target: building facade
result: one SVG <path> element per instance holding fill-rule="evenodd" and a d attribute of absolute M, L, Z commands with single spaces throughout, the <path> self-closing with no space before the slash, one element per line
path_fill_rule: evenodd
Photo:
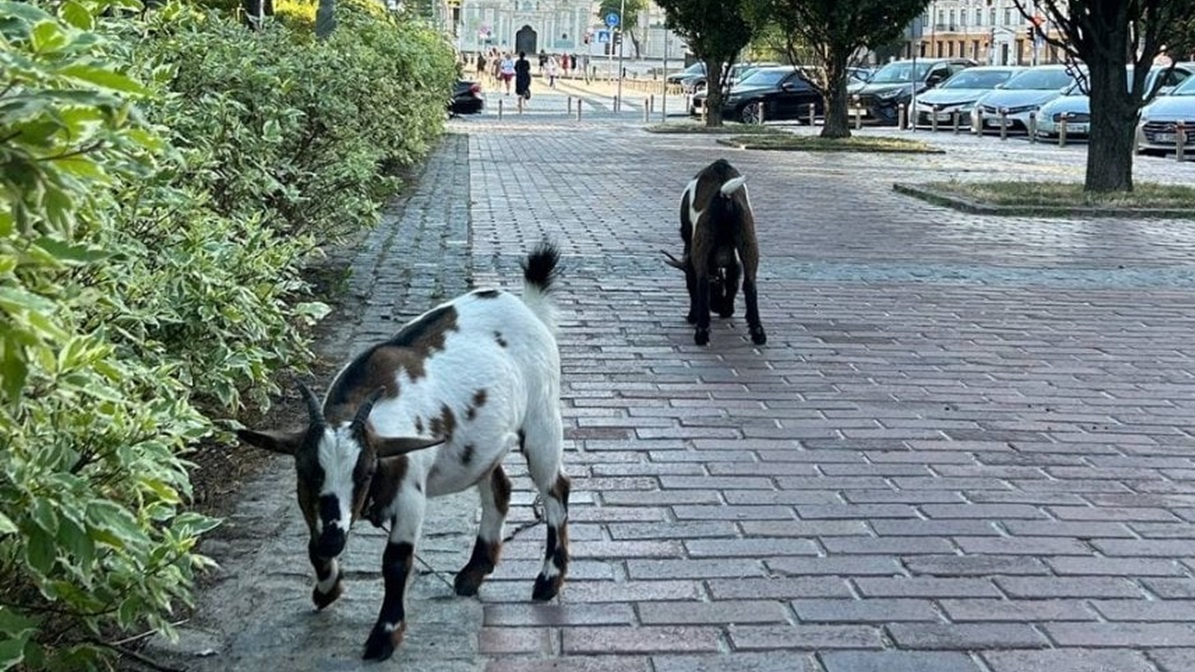
<path fill-rule="evenodd" d="M 1034 24 L 1023 15 L 1013 0 L 933 0 L 919 22 L 920 36 L 909 41 L 904 56 L 911 57 L 915 48 L 919 57 L 958 57 L 969 58 L 986 65 L 1030 65 L 1062 62 L 1064 54 L 1041 38 L 1034 39 L 1030 32 Z M 1033 11 L 1039 29 L 1054 38 L 1058 35 L 1043 11 Z M 1026 0 L 1025 5 L 1032 8 L 1036 4 L 1031 0 Z"/>

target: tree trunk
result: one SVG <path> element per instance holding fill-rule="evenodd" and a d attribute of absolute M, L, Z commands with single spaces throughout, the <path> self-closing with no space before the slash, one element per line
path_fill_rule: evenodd
<path fill-rule="evenodd" d="M 723 125 L 722 104 L 723 99 L 722 84 L 722 59 L 705 59 L 707 88 L 706 109 L 706 127 L 719 127 Z"/>
<path fill-rule="evenodd" d="M 847 64 L 850 56 L 845 49 L 835 48 L 825 64 L 826 72 L 826 89 L 824 93 L 824 124 L 820 136 L 826 138 L 847 138 L 851 136 L 847 103 Z"/>
<path fill-rule="evenodd" d="M 1137 109 L 1126 86 L 1124 65 L 1096 61 L 1089 64 L 1091 124 L 1084 191 L 1092 192 L 1131 191 L 1133 187 L 1132 170 L 1134 151 L 1134 140 Z"/>

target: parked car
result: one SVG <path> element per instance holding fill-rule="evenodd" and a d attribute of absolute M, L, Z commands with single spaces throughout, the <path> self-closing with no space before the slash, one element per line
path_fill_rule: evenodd
<path fill-rule="evenodd" d="M 765 63 L 738 63 L 732 66 L 729 73 L 728 88 L 732 87 L 749 74 L 761 67 L 776 66 L 781 64 L 770 61 Z M 686 91 L 696 93 L 706 88 L 708 79 L 704 74 L 686 79 L 683 83 L 686 88 Z"/>
<path fill-rule="evenodd" d="M 1195 77 L 1188 77 L 1181 85 L 1164 96 L 1160 96 L 1142 109 L 1136 131 L 1136 150 L 1138 154 L 1163 154 L 1177 151 L 1177 122 L 1183 122 L 1186 132 L 1185 151 L 1195 152 L 1195 90 Z"/>
<path fill-rule="evenodd" d="M 977 101 L 997 88 L 1025 68 L 1016 66 L 976 66 L 956 73 L 937 87 L 917 96 L 915 106 L 914 123 L 920 126 L 932 126 L 932 117 L 936 114 L 939 123 L 950 123 L 954 114 L 960 114 L 960 124 L 969 124 L 971 111 Z"/>
<path fill-rule="evenodd" d="M 802 71 L 792 66 L 773 66 L 760 68 L 731 88 L 723 102 L 723 118 L 748 123 L 759 123 L 761 112 L 764 121 L 781 120 L 792 120 L 807 121 L 809 104 L 814 104 L 815 115 L 822 115 L 824 105 L 822 92 Z M 696 113 L 700 114 L 706 100 L 706 93 L 699 93 L 693 97 Z"/>
<path fill-rule="evenodd" d="M 870 67 L 848 67 L 847 70 L 848 78 L 850 83 L 858 82 L 867 83 L 871 79 L 875 72 L 875 69 Z"/>
<path fill-rule="evenodd" d="M 1061 119 L 1067 119 L 1067 136 L 1087 137 L 1090 129 L 1090 107 L 1088 94 L 1076 90 L 1052 100 L 1041 107 L 1036 118 L 1036 132 L 1039 137 L 1058 137 Z M 1195 73 L 1195 63 L 1179 63 L 1172 69 L 1161 66 L 1155 66 L 1150 69 L 1145 83 L 1146 91 L 1151 91 L 1158 85 L 1158 95 L 1165 95 Z M 1130 65 L 1128 69 L 1128 85 L 1131 86 L 1133 69 Z M 1159 86 L 1159 77 L 1167 77 Z"/>
<path fill-rule="evenodd" d="M 481 85 L 476 82 L 465 80 L 457 80 L 454 86 L 453 95 L 449 105 L 449 111 L 453 114 L 477 114 L 483 112 L 485 101 L 481 94 Z"/>
<path fill-rule="evenodd" d="M 909 105 L 914 95 L 938 85 L 956 73 L 976 65 L 975 61 L 968 59 L 916 59 L 891 62 L 878 70 L 867 83 L 853 91 L 848 86 L 849 100 L 849 113 L 853 118 L 857 113 L 866 121 L 888 124 L 897 124 L 900 105 Z"/>
<path fill-rule="evenodd" d="M 705 63 L 701 61 L 698 61 L 678 72 L 667 75 L 665 79 L 668 84 L 680 84 L 686 79 L 699 76 L 704 78 L 706 70 Z"/>
<path fill-rule="evenodd" d="M 1078 90 L 1076 71 L 1069 65 L 1045 65 L 1030 68 L 1011 78 L 997 89 L 983 97 L 972 110 L 972 126 L 978 126 L 982 114 L 982 125 L 984 130 L 997 130 L 1001 127 L 1000 114 L 1004 112 L 1004 124 L 1009 130 L 1018 129 L 1027 131 L 1029 114 L 1038 112 L 1041 106 L 1060 96 Z"/>

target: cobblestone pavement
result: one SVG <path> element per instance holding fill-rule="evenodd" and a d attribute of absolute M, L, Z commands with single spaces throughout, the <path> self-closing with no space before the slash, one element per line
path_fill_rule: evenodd
<path fill-rule="evenodd" d="M 443 581 L 465 561 L 476 513 L 472 494 L 437 503 L 421 557 L 434 571 L 416 579 L 407 640 L 391 665 L 412 669 L 561 670 L 794 670 L 813 672 L 1186 672 L 1195 668 L 1195 340 L 1195 223 L 1165 220 L 1000 218 L 961 214 L 895 194 L 890 184 L 976 174 L 1031 179 L 1081 174 L 1082 150 L 1054 151 L 990 139 L 937 139 L 949 153 L 934 157 L 745 152 L 719 147 L 711 138 L 644 134 L 635 110 L 570 118 L 563 95 L 537 90 L 528 111 L 498 119 L 492 112 L 452 124 L 458 133 L 437 156 L 416 198 L 365 246 L 358 268 L 411 269 L 410 283 L 357 280 L 369 303 L 349 342 L 387 332 L 403 317 L 429 307 L 438 286 L 451 296 L 469 274 L 479 283 L 517 287 L 517 261 L 539 238 L 550 237 L 565 251 L 560 302 L 568 470 L 573 477 L 571 576 L 557 604 L 533 604 L 529 599 L 544 536 L 542 525 L 518 532 L 477 600 L 456 599 Z M 298 512 L 290 502 L 290 475 L 281 470 L 262 496 L 250 492 L 243 521 L 257 543 L 221 549 L 228 577 L 203 604 L 230 604 L 218 627 L 198 623 L 178 650 L 213 649 L 207 669 L 258 669 L 281 660 L 292 669 L 352 669 L 381 594 L 376 538 L 354 545 L 349 595 L 326 614 L 311 615 Z M 715 321 L 710 347 L 693 346 L 680 274 L 662 264 L 659 249 L 678 250 L 676 198 L 693 173 L 717 157 L 726 157 L 748 176 L 763 252 L 759 302 L 770 343 L 752 347 L 740 317 Z M 510 526 L 532 522 L 530 485 L 520 458 L 506 463 L 517 484 Z M 1141 178 L 1192 182 L 1195 163 L 1142 161 Z"/>

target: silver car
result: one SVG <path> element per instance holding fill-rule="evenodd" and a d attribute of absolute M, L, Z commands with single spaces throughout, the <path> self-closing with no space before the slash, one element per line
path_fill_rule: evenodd
<path fill-rule="evenodd" d="M 971 111 L 976 102 L 1025 69 L 1017 66 L 978 66 L 963 70 L 955 74 L 938 86 L 919 95 L 916 100 L 914 122 L 919 126 L 931 126 L 934 114 L 940 124 L 949 124 L 956 112 L 960 115 L 960 123 L 969 124 Z"/>
<path fill-rule="evenodd" d="M 1042 106 L 1036 118 L 1036 132 L 1039 137 L 1058 137 L 1061 119 L 1067 119 L 1067 137 L 1087 137 L 1090 131 L 1090 107 L 1088 95 L 1079 91 L 1075 91 L 1057 98 Z M 1155 66 L 1150 69 L 1145 84 L 1146 91 L 1152 91 L 1161 76 L 1167 77 L 1158 90 L 1158 95 L 1165 95 L 1195 73 L 1195 63 L 1178 63 L 1174 68 Z M 1133 69 L 1130 65 L 1128 69 L 1128 80 L 1130 87 Z"/>
<path fill-rule="evenodd" d="M 1176 151 L 1177 143 L 1177 126 L 1180 121 L 1184 124 L 1186 136 L 1183 150 L 1195 153 L 1195 111 L 1195 77 L 1189 77 L 1185 82 L 1167 95 L 1159 97 L 1142 109 L 1136 131 L 1136 149 L 1138 154 L 1164 154 Z"/>
<path fill-rule="evenodd" d="M 999 88 L 982 98 L 972 111 L 972 125 L 977 128 L 981 122 L 983 130 L 998 130 L 1001 126 L 1001 115 L 1003 112 L 1004 126 L 1011 129 L 1027 130 L 1030 111 L 1036 113 L 1042 105 L 1077 88 L 1077 80 L 1072 67 L 1061 65 L 1031 67 L 1011 78 Z"/>

